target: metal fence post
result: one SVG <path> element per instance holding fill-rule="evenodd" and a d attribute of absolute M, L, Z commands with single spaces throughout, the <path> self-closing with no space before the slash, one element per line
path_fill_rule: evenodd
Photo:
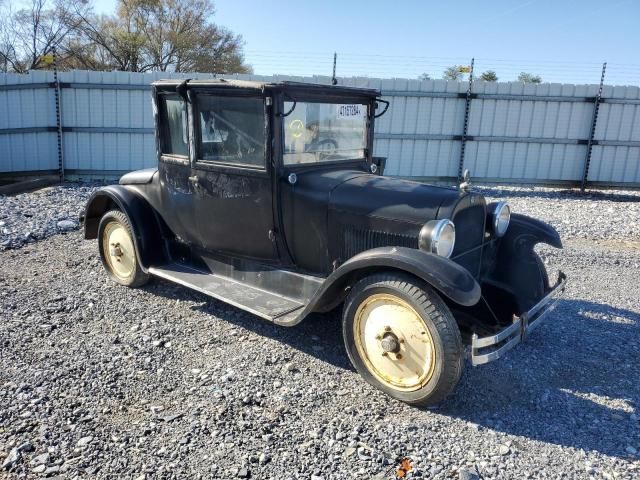
<path fill-rule="evenodd" d="M 337 52 L 334 52 L 333 61 L 332 83 L 332 85 L 337 85 L 336 71 L 337 57 Z"/>
<path fill-rule="evenodd" d="M 474 67 L 474 59 L 472 57 L 469 72 L 469 82 L 467 92 L 466 91 L 463 131 L 461 137 L 461 146 L 458 173 L 458 181 L 462 181 L 463 174 L 465 151 L 467 137 L 469 116 L 470 112 L 470 107 L 472 96 L 473 71 Z"/>
<path fill-rule="evenodd" d="M 592 153 L 592 148 L 594 144 L 594 138 L 597 125 L 597 121 L 600 103 L 601 101 L 604 81 L 607 62 L 603 62 L 601 77 L 599 88 L 596 96 L 594 100 L 594 107 L 591 128 L 588 140 L 581 186 L 581 191 L 584 192 L 588 182 L 588 177 L 590 164 Z"/>
<path fill-rule="evenodd" d="M 59 78 L 57 68 L 57 52 L 55 46 L 52 50 L 53 56 L 54 89 L 56 117 L 57 140 L 58 156 L 58 169 L 59 179 L 61 183 L 64 182 L 65 177 L 64 164 L 63 136 L 61 108 L 61 94 Z"/>

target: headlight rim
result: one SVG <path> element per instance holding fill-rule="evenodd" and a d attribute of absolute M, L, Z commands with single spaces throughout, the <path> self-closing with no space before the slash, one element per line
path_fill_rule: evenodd
<path fill-rule="evenodd" d="M 450 258 L 455 248 L 456 234 L 455 224 L 448 218 L 437 220 L 432 220 L 424 224 L 419 235 L 419 248 L 424 251 L 435 254 L 444 258 Z M 453 231 L 453 240 L 447 256 L 438 254 L 438 242 L 444 230 L 449 225 Z"/>
<path fill-rule="evenodd" d="M 492 229 L 494 234 L 499 238 L 504 236 L 508 230 L 510 225 L 511 213 L 511 209 L 507 201 L 501 201 L 496 203 L 493 209 L 492 214 Z M 500 217 L 502 212 L 506 207 L 508 212 L 508 217 L 507 221 L 506 226 L 502 232 L 499 228 Z"/>

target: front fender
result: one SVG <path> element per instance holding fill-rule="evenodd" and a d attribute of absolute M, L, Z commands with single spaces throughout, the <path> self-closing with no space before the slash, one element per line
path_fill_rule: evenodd
<path fill-rule="evenodd" d="M 511 219 L 507 233 L 501 242 L 515 243 L 521 248 L 533 247 L 536 243 L 545 243 L 557 248 L 562 248 L 562 242 L 558 233 L 553 227 L 546 223 L 536 219 L 520 214 L 512 214 Z"/>
<path fill-rule="evenodd" d="M 500 240 L 496 262 L 496 266 L 489 279 L 494 285 L 511 294 L 517 306 L 518 315 L 526 311 L 534 305 L 550 291 L 548 276 L 546 269 L 534 250 L 535 245 L 539 243 L 545 243 L 557 248 L 562 248 L 562 243 L 559 235 L 553 227 L 539 220 L 518 214 L 513 214 L 506 235 Z"/>
<path fill-rule="evenodd" d="M 163 238 L 157 215 L 152 207 L 142 196 L 122 185 L 110 185 L 96 190 L 89 199 L 85 208 L 84 217 L 84 239 L 97 239 L 100 218 L 108 211 L 114 208 L 121 210 L 128 218 L 134 231 L 134 244 L 142 269 L 146 272 L 149 266 L 162 263 L 165 258 Z"/>
<path fill-rule="evenodd" d="M 468 270 L 448 259 L 434 254 L 415 249 L 403 247 L 382 247 L 366 251 L 352 257 L 329 276 L 326 282 L 335 282 L 353 272 L 374 268 L 379 269 L 393 269 L 405 271 L 423 280 L 439 292 L 454 302 L 464 306 L 470 306 L 475 304 L 480 300 L 481 288 Z"/>
<path fill-rule="evenodd" d="M 403 247 L 380 247 L 363 252 L 351 258 L 329 275 L 313 298 L 299 315 L 293 318 L 289 317 L 285 320 L 274 322 L 290 326 L 298 323 L 313 311 L 325 311 L 335 306 L 344 299 L 346 289 L 361 278 L 379 271 L 396 271 L 407 272 L 424 281 L 440 293 L 455 303 L 464 306 L 472 306 L 480 300 L 481 290 L 479 285 L 471 274 L 464 268 L 450 260 L 424 251 Z"/>

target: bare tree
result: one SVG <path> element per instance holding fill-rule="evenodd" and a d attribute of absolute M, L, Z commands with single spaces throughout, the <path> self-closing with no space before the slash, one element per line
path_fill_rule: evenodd
<path fill-rule="evenodd" d="M 193 71 L 223 73 L 251 73 L 251 68 L 245 65 L 241 49 L 242 43 L 241 37 L 217 25 L 209 25 L 202 29 L 196 43 L 190 49 L 183 49 L 176 57 L 174 69 L 180 72 Z"/>
<path fill-rule="evenodd" d="M 158 70 L 164 71 L 171 70 L 180 72 L 191 71 L 226 73 L 243 73 L 249 71 L 243 62 L 241 37 L 211 22 L 214 11 L 213 5 L 210 0 L 160 0 L 153 14 L 153 19 L 146 32 L 147 40 L 144 49 Z"/>
<path fill-rule="evenodd" d="M 154 64 L 147 61 L 143 51 L 146 40 L 146 30 L 151 27 L 151 18 L 154 10 L 159 4 L 159 0 L 119 0 L 116 15 L 95 15 L 90 11 L 84 12 L 76 11 L 80 19 L 77 29 L 81 41 L 68 45 L 68 53 L 75 61 L 92 69 L 97 67 L 101 69 L 141 72 L 153 69 Z"/>
<path fill-rule="evenodd" d="M 21 73 L 33 69 L 48 68 L 51 62 L 51 56 L 55 48 L 68 37 L 74 34 L 78 23 L 78 19 L 74 12 L 89 9 L 84 0 L 32 0 L 25 7 L 14 11 L 10 7 L 4 7 L 0 13 L 2 20 L 0 27 L 0 56 L 4 61 L 8 69 Z"/>

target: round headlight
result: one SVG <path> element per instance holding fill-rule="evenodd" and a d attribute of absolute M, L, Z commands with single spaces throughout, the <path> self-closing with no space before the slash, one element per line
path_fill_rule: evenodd
<path fill-rule="evenodd" d="M 500 202 L 495 205 L 493 212 L 493 220 L 492 224 L 493 230 L 496 236 L 501 237 L 505 234 L 508 228 L 510 221 L 510 208 L 506 202 Z"/>
<path fill-rule="evenodd" d="M 455 243 L 455 226 L 450 220 L 446 219 L 434 220 L 426 223 L 421 229 L 419 237 L 419 248 L 446 258 L 450 257 L 453 251 Z"/>

